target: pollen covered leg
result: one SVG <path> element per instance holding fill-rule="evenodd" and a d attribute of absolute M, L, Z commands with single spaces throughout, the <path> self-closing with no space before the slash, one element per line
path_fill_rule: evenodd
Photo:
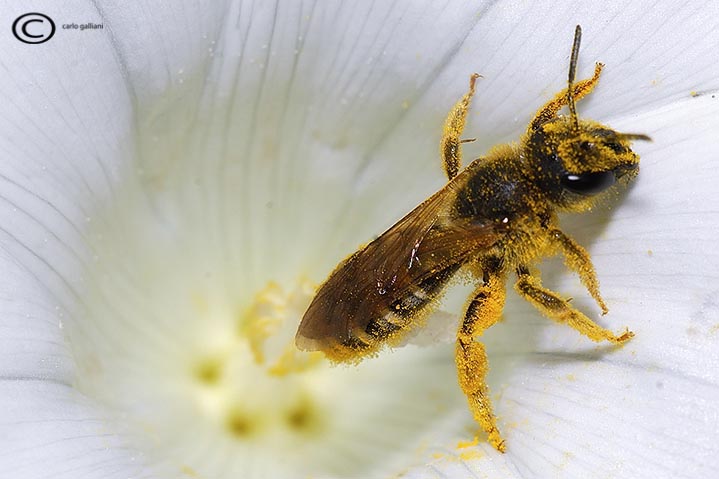
<path fill-rule="evenodd" d="M 601 309 L 604 315 L 609 311 L 601 296 L 599 290 L 599 284 L 594 267 L 587 251 L 580 245 L 571 238 L 558 230 L 553 230 L 549 235 L 561 250 L 565 258 L 565 263 L 567 267 L 579 275 L 581 281 Z"/>
<path fill-rule="evenodd" d="M 555 117 L 561 108 L 568 105 L 567 94 L 566 88 L 558 94 L 541 108 L 530 123 L 529 132 L 536 130 L 539 126 Z M 591 78 L 578 82 L 573 85 L 573 95 L 576 102 L 588 94 L 593 90 L 597 83 L 604 65 L 596 62 L 594 74 Z"/>
<path fill-rule="evenodd" d="M 461 166 L 461 148 L 459 144 L 470 141 L 474 141 L 473 139 L 465 140 L 461 140 L 460 137 L 465 127 L 467 113 L 473 96 L 475 91 L 475 84 L 480 75 L 476 73 L 470 77 L 469 90 L 454 106 L 450 111 L 445 121 L 443 135 L 440 144 L 440 152 L 442 156 L 444 164 L 445 172 L 449 180 L 455 177 L 458 173 Z"/>
<path fill-rule="evenodd" d="M 515 289 L 521 296 L 532 304 L 545 315 L 557 322 L 568 325 L 595 342 L 607 341 L 617 344 L 621 344 L 632 338 L 635 334 L 628 330 L 618 336 L 611 331 L 600 326 L 594 322 L 585 315 L 571 306 L 568 301 L 562 298 L 557 294 L 543 287 L 539 279 L 527 273 L 519 272 L 518 280 L 515 284 Z"/>
<path fill-rule="evenodd" d="M 475 340 L 475 336 L 481 335 L 485 330 L 494 324 L 500 319 L 505 300 L 504 278 L 498 275 L 490 275 L 482 286 L 476 290 L 475 295 L 468 308 L 462 324 L 457 334 L 457 338 L 455 356 L 460 386 L 465 394 L 474 417 L 488 435 L 489 442 L 500 452 L 504 452 L 506 447 L 497 427 L 496 419 L 493 413 L 488 387 L 485 381 L 489 367 L 484 346 Z"/>

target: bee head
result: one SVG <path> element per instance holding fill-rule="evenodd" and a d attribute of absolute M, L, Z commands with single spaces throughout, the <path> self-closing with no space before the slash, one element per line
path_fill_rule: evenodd
<path fill-rule="evenodd" d="M 596 122 L 585 120 L 575 122 L 571 117 L 560 117 L 541 126 L 529 143 L 529 148 L 534 150 L 531 157 L 538 159 L 541 182 L 544 191 L 549 194 L 551 201 L 561 208 L 572 211 L 581 211 L 594 204 L 594 198 L 619 183 L 626 183 L 637 175 L 639 166 L 639 156 L 631 150 L 632 140 L 651 140 L 647 135 L 620 133 Z"/>
<path fill-rule="evenodd" d="M 580 211 L 588 209 L 595 201 L 596 197 L 618 183 L 626 183 L 638 174 L 639 158 L 631 149 L 630 145 L 633 140 L 652 140 L 645 134 L 621 133 L 591 120 L 580 120 L 577 115 L 574 96 L 587 95 L 597 81 L 603 65 L 597 63 L 594 77 L 575 85 L 574 80 L 582 29 L 577 25 L 571 56 L 567 90 L 541 109 L 531 124 L 526 145 L 528 149 L 526 156 L 534 159 L 540 164 L 533 165 L 536 172 L 538 185 L 556 206 L 566 211 Z M 569 116 L 556 115 L 563 104 L 569 108 Z"/>

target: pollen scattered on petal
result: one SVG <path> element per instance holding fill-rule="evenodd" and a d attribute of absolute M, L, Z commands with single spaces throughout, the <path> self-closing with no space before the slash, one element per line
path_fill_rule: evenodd
<path fill-rule="evenodd" d="M 325 360 L 324 355 L 320 352 L 312 352 L 308 353 L 298 351 L 294 344 L 288 344 L 279 358 L 272 366 L 268 368 L 268 374 L 276 376 L 283 376 L 294 373 L 300 373 L 311 369 L 319 365 Z"/>
<path fill-rule="evenodd" d="M 480 449 L 476 448 L 474 449 L 468 449 L 460 453 L 459 458 L 464 461 L 475 460 L 482 458 L 484 455 Z"/>
<path fill-rule="evenodd" d="M 459 441 L 457 445 L 458 450 L 459 449 L 463 449 L 473 447 L 478 445 L 479 441 L 479 440 L 478 436 L 475 436 L 472 441 Z"/>

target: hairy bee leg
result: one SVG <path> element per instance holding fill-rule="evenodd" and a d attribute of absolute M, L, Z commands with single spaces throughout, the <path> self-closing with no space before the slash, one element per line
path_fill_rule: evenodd
<path fill-rule="evenodd" d="M 535 306 L 538 310 L 551 319 L 557 322 L 568 325 L 595 342 L 606 341 L 617 344 L 621 344 L 632 338 L 635 334 L 628 330 L 617 336 L 613 332 L 598 325 L 582 313 L 571 306 L 568 301 L 562 298 L 557 294 L 543 287 L 540 280 L 527 272 L 519 271 L 518 280 L 515 284 L 515 290 L 525 299 Z M 526 267 L 521 269 L 526 271 Z"/>
<path fill-rule="evenodd" d="M 558 230 L 552 230 L 549 235 L 555 243 L 559 246 L 564 256 L 566 266 L 580 276 L 580 280 L 601 309 L 603 314 L 607 313 L 608 309 L 599 291 L 599 282 L 597 278 L 595 269 L 587 251 L 570 237 Z"/>
<path fill-rule="evenodd" d="M 440 152 L 442 156 L 445 172 L 449 180 L 453 179 L 458 173 L 461 166 L 461 144 L 475 139 L 461 140 L 460 137 L 465 127 L 467 113 L 473 96 L 475 91 L 475 84 L 480 75 L 475 73 L 470 77 L 469 86 L 469 90 L 453 107 L 450 111 L 445 121 L 442 139 L 440 142 Z"/>
<path fill-rule="evenodd" d="M 529 132 L 534 131 L 542 124 L 554 118 L 561 108 L 567 105 L 567 88 L 560 92 L 551 100 L 544 105 L 537 113 L 530 123 Z M 592 77 L 581 81 L 574 84 L 573 92 L 574 100 L 578 101 L 592 91 L 597 83 L 604 65 L 599 62 L 595 64 L 595 70 Z"/>
<path fill-rule="evenodd" d="M 488 435 L 488 440 L 498 451 L 505 452 L 506 446 L 497 427 L 496 419 L 493 413 L 488 387 L 485 380 L 489 367 L 484 346 L 474 339 L 500 319 L 505 300 L 504 278 L 496 274 L 487 276 L 484 284 L 477 289 L 457 334 L 455 354 L 459 383 L 467 399 L 474 418 Z"/>

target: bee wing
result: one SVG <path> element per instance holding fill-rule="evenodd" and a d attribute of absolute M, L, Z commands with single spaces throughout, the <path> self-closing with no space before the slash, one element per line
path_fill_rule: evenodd
<path fill-rule="evenodd" d="M 361 340 L 360 349 L 367 347 L 367 327 L 373 320 L 386 316 L 393 304 L 420 289 L 422 282 L 449 272 L 449 277 L 462 265 L 473 252 L 490 247 L 500 236 L 496 226 L 457 219 L 450 216 L 456 194 L 457 182 L 453 181 L 417 207 L 379 237 L 343 261 L 334 271 L 320 288 L 305 314 L 296 335 L 296 345 L 303 350 L 322 350 L 334 359 L 346 359 L 357 356 L 352 349 L 353 341 Z M 371 351 L 379 344 L 372 344 Z"/>

